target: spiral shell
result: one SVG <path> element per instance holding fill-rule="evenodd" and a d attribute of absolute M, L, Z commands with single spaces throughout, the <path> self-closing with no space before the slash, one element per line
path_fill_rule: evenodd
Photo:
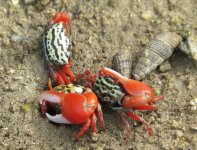
<path fill-rule="evenodd" d="M 168 59 L 172 54 L 174 50 L 182 40 L 181 36 L 173 32 L 163 32 L 159 34 L 152 40 L 150 42 L 147 46 L 143 55 L 139 60 L 137 64 L 133 70 L 132 73 L 133 78 L 137 80 L 141 80 L 142 79 L 148 74 L 155 69 L 164 62 L 164 60 Z"/>
<path fill-rule="evenodd" d="M 119 51 L 119 52 L 115 54 L 112 64 L 113 65 L 113 69 L 120 73 L 121 74 L 129 78 L 130 78 L 131 74 L 132 64 L 132 60 L 131 51 L 127 50 L 123 51 Z"/>

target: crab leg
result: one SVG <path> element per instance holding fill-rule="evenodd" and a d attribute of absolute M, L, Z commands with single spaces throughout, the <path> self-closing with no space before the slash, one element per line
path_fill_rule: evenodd
<path fill-rule="evenodd" d="M 128 111 L 127 114 L 129 117 L 136 121 L 138 121 L 142 122 L 147 129 L 149 134 L 154 137 L 154 134 L 152 129 L 149 125 L 147 121 L 146 121 L 142 118 L 133 113 L 134 112 Z"/>
<path fill-rule="evenodd" d="M 119 114 L 121 121 L 123 124 L 123 126 L 124 124 L 127 130 L 126 137 L 127 141 L 129 139 L 131 139 L 131 129 L 130 125 L 127 120 L 126 121 L 125 114 L 123 113 L 121 113 L 117 111 L 118 115 Z"/>
<path fill-rule="evenodd" d="M 62 68 L 66 74 L 67 75 L 69 76 L 71 82 L 74 82 L 75 81 L 75 77 L 74 73 L 70 70 L 71 62 L 70 60 L 69 64 L 65 65 L 64 64 Z"/>
<path fill-rule="evenodd" d="M 105 129 L 105 123 L 103 117 L 103 113 L 101 107 L 101 106 L 98 102 L 98 106 L 96 110 L 97 111 L 97 115 L 103 129 Z"/>
<path fill-rule="evenodd" d="M 58 84 L 70 84 L 74 82 L 75 81 L 75 77 L 73 73 L 70 69 L 70 68 L 65 65 L 60 69 L 59 69 L 56 71 L 54 71 L 51 67 L 50 70 L 50 77 L 55 80 Z"/>
<path fill-rule="evenodd" d="M 94 112 L 91 117 L 91 127 L 93 132 L 97 133 L 98 132 L 96 127 L 97 117 Z"/>
<path fill-rule="evenodd" d="M 86 123 L 85 123 L 83 127 L 78 133 L 75 137 L 75 140 L 79 140 L 83 135 L 84 134 L 86 133 L 90 126 L 91 122 L 91 121 L 89 118 Z"/>
<path fill-rule="evenodd" d="M 49 66 L 50 72 L 49 73 L 51 78 L 53 79 L 51 80 L 55 80 L 58 84 L 58 85 L 63 84 L 65 84 L 65 82 L 62 78 L 60 74 L 56 71 L 55 71 L 50 67 Z"/>
<path fill-rule="evenodd" d="M 145 106 L 140 106 L 135 108 L 135 110 L 142 110 L 143 111 L 148 110 L 152 111 L 157 109 L 157 106 L 155 105 L 147 105 Z"/>
<path fill-rule="evenodd" d="M 68 84 L 66 85 L 71 84 L 71 82 L 68 78 L 66 74 L 61 70 L 58 70 L 57 72 L 63 80 L 65 82 L 62 84 Z M 60 84 L 59 82 L 58 84 Z M 58 83 L 58 80 L 57 81 Z"/>

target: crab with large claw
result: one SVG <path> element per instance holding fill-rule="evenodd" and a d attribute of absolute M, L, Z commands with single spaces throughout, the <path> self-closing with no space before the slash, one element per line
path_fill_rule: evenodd
<path fill-rule="evenodd" d="M 91 87 L 100 100 L 106 102 L 111 107 L 116 110 L 119 109 L 118 114 L 120 115 L 122 122 L 126 125 L 127 129 L 129 132 L 131 131 L 130 126 L 125 117 L 127 116 L 131 118 L 136 121 L 139 121 L 144 124 L 144 125 L 147 129 L 150 135 L 154 135 L 152 128 L 150 127 L 148 122 L 144 120 L 144 119 L 133 112 L 135 110 L 145 111 L 147 110 L 152 111 L 156 109 L 157 109 L 157 105 L 153 105 L 153 103 L 163 99 L 163 96 L 155 96 L 154 94 L 154 90 L 149 86 L 143 82 L 138 81 L 126 78 L 117 72 L 113 70 L 108 68 L 102 67 L 101 71 L 100 72 L 99 77 L 96 78 L 96 76 L 88 70 L 83 74 L 77 76 L 78 80 L 83 79 L 87 79 L 85 80 L 89 83 L 88 86 Z M 126 112 L 125 114 L 123 111 L 120 110 L 125 110 Z"/>
<path fill-rule="evenodd" d="M 100 104 L 99 104 L 97 96 L 93 93 L 91 89 L 88 89 L 81 86 L 75 86 L 71 84 L 67 85 L 60 85 L 53 88 L 52 87 L 50 80 L 49 82 L 49 86 L 50 90 L 42 92 L 40 98 L 41 110 L 43 115 L 47 117 L 50 121 L 57 123 L 70 124 L 78 124 L 76 125 L 84 124 L 83 128 L 80 130 L 78 134 L 76 134 L 75 139 L 77 140 L 87 131 L 89 127 L 91 127 L 93 132 L 97 132 L 96 122 L 98 117 L 99 120 L 103 129 L 105 128 L 105 124 L 103 118 L 103 116 Z"/>
<path fill-rule="evenodd" d="M 59 84 L 69 84 L 74 82 L 75 81 L 75 77 L 73 73 L 70 69 L 72 63 L 71 62 L 71 21 L 69 15 L 65 12 L 60 12 L 62 13 L 57 13 L 53 18 L 53 20 L 48 27 L 44 35 L 43 41 L 45 53 L 45 57 L 46 59 L 49 63 L 50 72 L 50 76 Z"/>

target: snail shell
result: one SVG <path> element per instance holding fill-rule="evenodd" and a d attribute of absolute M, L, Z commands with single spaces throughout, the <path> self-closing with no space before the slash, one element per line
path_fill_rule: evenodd
<path fill-rule="evenodd" d="M 112 64 L 113 65 L 113 69 L 115 70 L 124 76 L 128 78 L 130 78 L 131 74 L 132 64 L 132 60 L 131 51 L 127 50 L 123 51 L 119 51 L 119 52 L 115 54 Z"/>
<path fill-rule="evenodd" d="M 143 55 L 139 60 L 137 64 L 133 70 L 132 73 L 133 78 L 137 80 L 141 80 L 142 79 L 148 74 L 155 69 L 164 62 L 164 60 L 168 59 L 172 54 L 174 50 L 182 40 L 181 36 L 173 32 L 163 32 L 159 34 L 152 40 L 150 42 L 147 46 L 143 54 Z"/>

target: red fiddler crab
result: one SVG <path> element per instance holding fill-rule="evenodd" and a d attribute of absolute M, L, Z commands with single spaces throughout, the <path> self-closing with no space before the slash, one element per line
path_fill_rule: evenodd
<path fill-rule="evenodd" d="M 74 82 L 75 80 L 75 76 L 71 70 L 70 69 L 72 63 L 71 62 L 71 21 L 69 15 L 65 12 L 60 12 L 62 13 L 57 13 L 53 18 L 53 20 L 48 27 L 44 35 L 43 39 L 43 43 L 44 47 L 45 57 L 48 62 L 50 71 L 50 76 L 59 84 L 69 84 Z"/>
<path fill-rule="evenodd" d="M 50 80 L 49 79 L 49 83 L 48 83 L 50 90 L 42 92 L 40 98 L 41 110 L 42 114 L 48 118 L 51 121 L 55 123 L 70 124 L 78 124 L 76 125 L 84 124 L 83 128 L 80 130 L 78 134 L 77 133 L 74 139 L 79 140 L 82 135 L 87 132 L 88 128 L 91 127 L 92 131 L 96 133 L 97 131 L 96 123 L 97 119 L 97 115 L 103 129 L 105 129 L 105 124 L 103 119 L 103 115 L 100 104 L 99 104 L 97 96 L 93 93 L 91 89 L 85 88 L 82 86 L 75 86 L 71 84 L 67 85 L 60 85 L 53 88 L 52 87 Z"/>
<path fill-rule="evenodd" d="M 146 121 L 141 117 L 137 115 L 133 112 L 134 110 L 145 111 L 147 110 L 152 111 L 158 108 L 157 107 L 157 106 L 152 104 L 164 98 L 163 96 L 156 96 L 155 98 L 154 90 L 149 86 L 143 82 L 138 81 L 126 78 L 117 72 L 113 70 L 108 68 L 102 67 L 98 77 L 94 74 L 88 70 L 83 74 L 81 74 L 76 77 L 79 81 L 84 79 L 88 82 L 87 87 L 91 87 L 92 89 L 102 102 L 106 102 L 109 106 L 118 111 L 117 111 L 120 116 L 121 120 L 126 127 L 128 131 L 127 138 L 131 137 L 130 136 L 131 129 L 129 124 L 125 117 L 127 116 L 136 121 L 140 121 L 146 128 L 149 134 L 153 136 L 154 138 L 154 134 L 152 129 L 147 121 Z"/>

